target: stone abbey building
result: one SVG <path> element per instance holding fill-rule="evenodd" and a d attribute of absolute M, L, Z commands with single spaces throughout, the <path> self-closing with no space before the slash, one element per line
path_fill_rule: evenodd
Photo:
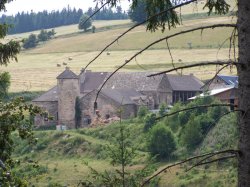
<path fill-rule="evenodd" d="M 165 103 L 171 105 L 179 101 L 183 102 L 201 92 L 202 82 L 192 75 L 178 75 L 166 74 L 154 77 L 148 77 L 146 76 L 153 73 L 151 72 L 117 72 L 107 83 L 101 91 L 97 100 L 97 106 L 98 114 L 103 118 L 107 119 L 118 115 L 117 111 L 122 108 L 121 118 L 126 119 L 135 117 L 140 106 L 145 106 L 151 109 L 158 109 L 161 103 Z M 46 92 L 39 97 L 33 100 L 34 104 L 39 106 L 48 111 L 49 115 L 53 117 L 53 121 L 39 116 L 35 118 L 35 123 L 37 126 L 44 125 L 65 125 L 69 128 L 75 128 L 75 110 L 76 98 L 78 97 L 80 101 L 81 117 L 81 126 L 87 126 L 96 117 L 96 110 L 94 110 L 94 103 L 97 92 L 103 83 L 111 73 L 109 72 L 93 72 L 88 70 L 83 71 L 78 76 L 68 68 L 57 77 L 57 85 Z"/>

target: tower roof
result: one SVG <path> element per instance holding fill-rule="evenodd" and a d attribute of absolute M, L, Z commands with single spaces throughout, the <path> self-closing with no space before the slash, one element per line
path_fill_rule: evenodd
<path fill-rule="evenodd" d="M 68 68 L 70 67 L 66 67 L 65 71 L 63 71 L 58 77 L 57 75 L 57 79 L 78 79 L 78 76 L 73 72 Z"/>

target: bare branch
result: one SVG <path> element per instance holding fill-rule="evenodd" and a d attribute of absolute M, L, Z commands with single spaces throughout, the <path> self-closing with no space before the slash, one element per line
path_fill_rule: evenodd
<path fill-rule="evenodd" d="M 231 104 L 227 103 L 229 104 L 218 104 L 204 105 L 200 105 L 192 107 L 186 108 L 170 113 L 164 115 L 160 117 L 156 118 L 156 120 L 159 120 L 165 117 L 167 117 L 177 114 L 181 112 L 192 110 L 200 108 L 208 108 L 212 107 L 227 106 L 232 106 L 237 107 L 237 105 Z"/>
<path fill-rule="evenodd" d="M 83 25 L 89 20 L 96 14 L 105 6 L 110 3 L 111 0 L 110 0 L 105 3 L 92 14 L 84 21 L 82 25 Z"/>
<path fill-rule="evenodd" d="M 196 165 L 195 167 L 203 165 L 208 164 L 219 161 L 224 160 L 231 158 L 233 158 L 237 157 L 236 154 L 231 155 L 222 157 L 220 157 L 220 158 L 205 162 L 202 162 Z"/>
<path fill-rule="evenodd" d="M 168 73 L 174 71 L 186 69 L 199 66 L 217 65 L 224 65 L 226 64 L 227 66 L 232 64 L 235 65 L 236 65 L 236 62 L 228 61 L 213 61 L 209 62 L 205 62 L 192 64 L 178 67 L 174 68 L 168 70 L 153 74 L 146 76 L 149 77 L 157 76 L 159 75 Z M 223 68 L 225 68 L 224 66 Z"/>
<path fill-rule="evenodd" d="M 219 155 L 217 154 L 212 154 L 214 155 L 210 155 L 202 159 L 198 162 L 188 169 L 185 171 L 187 172 L 196 167 L 201 165 L 208 164 L 208 162 L 203 162 L 206 160 L 215 156 L 215 155 Z M 230 153 L 234 155 L 227 155 L 230 156 L 229 159 L 230 158 L 232 157 L 231 156 L 236 157 L 238 152 L 234 152 L 236 153 Z M 217 160 L 217 161 L 219 160 L 215 159 L 211 161 L 215 162 L 213 161 Z M 218 153 L 221 154 L 226 154 L 224 153 Z M 225 157 L 221 157 L 219 158 L 223 158 Z"/>
<path fill-rule="evenodd" d="M 213 77 L 213 78 L 208 81 L 207 86 L 208 88 L 210 86 L 212 82 L 221 71 L 230 65 L 231 65 L 229 62 L 228 64 L 219 69 Z M 232 63 L 235 65 L 236 65 L 236 62 Z M 239 64 L 238 62 L 237 64 Z"/>
<path fill-rule="evenodd" d="M 160 13 L 153 15 L 155 16 L 150 17 L 147 19 L 133 26 L 120 35 L 114 40 L 112 42 L 102 49 L 100 53 L 96 56 L 86 65 L 84 69 L 87 69 L 89 65 L 93 62 L 105 51 L 112 45 L 117 42 L 121 38 L 129 32 L 137 27 L 146 23 L 152 19 L 153 19 L 166 13 L 169 11 L 176 9 L 189 4 L 195 2 L 199 1 L 197 0 L 190 0 L 192 1 L 188 1 L 172 7 L 163 11 L 159 12 Z"/>
<path fill-rule="evenodd" d="M 196 159 L 206 157 L 210 155 L 214 155 L 213 156 L 220 154 L 227 153 L 235 154 L 238 153 L 238 150 L 223 150 L 225 151 L 212 152 L 201 155 L 196 156 L 192 157 L 189 158 L 179 162 L 169 165 L 165 167 L 151 176 L 152 177 L 147 178 L 142 184 L 141 187 L 142 187 L 149 183 L 152 179 L 156 177 L 167 170 L 171 168 L 182 164 L 190 161 Z"/>

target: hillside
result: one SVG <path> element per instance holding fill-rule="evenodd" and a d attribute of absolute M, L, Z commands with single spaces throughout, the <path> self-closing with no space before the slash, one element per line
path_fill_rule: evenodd
<path fill-rule="evenodd" d="M 57 183 L 61 185 L 76 186 L 80 181 L 85 179 L 91 170 L 85 165 L 86 161 L 92 167 L 100 171 L 111 170 L 115 167 L 111 165 L 105 150 L 105 146 L 113 143 L 114 138 L 119 132 L 119 124 L 112 124 L 106 127 L 102 127 L 91 129 L 85 129 L 62 132 L 54 131 L 35 131 L 35 137 L 39 138 L 36 145 L 31 146 L 26 143 L 16 139 L 15 159 L 20 160 L 21 164 L 16 170 L 20 176 L 25 176 L 29 183 L 35 183 L 37 187 L 48 186 Z M 185 170 L 189 165 L 173 168 L 168 172 L 161 175 L 160 186 L 171 186 L 176 187 L 187 186 L 187 187 L 204 185 L 213 187 L 216 186 L 224 187 L 236 185 L 235 169 L 227 164 L 213 164 L 208 167 L 201 166 L 186 173 Z M 147 135 L 143 131 L 143 123 L 136 119 L 128 121 L 124 121 L 123 124 L 126 125 L 126 131 L 130 131 L 129 139 L 133 142 L 133 146 L 136 147 L 137 155 L 132 164 L 129 168 L 133 170 L 140 168 L 148 162 L 149 156 L 145 148 L 147 141 Z M 223 144 L 217 142 L 216 145 L 222 145 L 219 149 L 225 149 L 235 145 L 230 143 L 236 142 L 234 134 L 235 130 L 234 125 L 226 126 L 227 118 L 216 126 L 206 138 L 201 146 L 206 148 L 207 139 L 212 138 L 220 139 L 223 136 Z M 154 167 L 158 168 L 170 163 L 164 161 L 159 162 L 154 162 Z M 221 127 L 226 131 L 231 133 L 220 133 Z M 210 143 L 211 146 L 216 144 Z"/>
<path fill-rule="evenodd" d="M 97 21 L 92 24 L 96 26 L 96 33 L 85 33 L 81 32 L 77 29 L 77 25 L 66 26 L 55 28 L 56 35 L 54 39 L 44 43 L 40 43 L 35 49 L 27 50 L 23 50 L 18 57 L 18 63 L 10 63 L 7 67 L 3 67 L 2 71 L 10 71 L 12 84 L 11 85 L 10 92 L 31 91 L 43 91 L 47 90 L 56 84 L 56 76 L 63 71 L 65 67 L 62 63 L 67 63 L 76 74 L 108 44 L 134 24 L 127 20 L 117 20 L 115 21 Z M 158 31 L 154 33 L 146 32 L 145 26 L 138 27 L 130 32 L 107 50 L 111 54 L 109 55 L 105 52 L 88 68 L 94 71 L 113 71 L 127 59 L 139 50 L 156 40 L 176 32 L 208 24 L 210 25 L 220 23 L 234 23 L 235 21 L 232 17 L 228 16 L 220 17 L 212 15 L 210 18 L 205 14 L 203 9 L 204 3 L 200 2 L 196 5 L 191 5 L 184 7 L 182 24 L 176 28 L 164 32 Z M 202 32 L 198 31 L 177 37 L 168 41 L 174 60 L 176 66 L 185 65 L 185 64 L 204 61 L 204 56 L 206 56 L 206 60 L 212 61 L 219 60 L 226 60 L 229 56 L 229 49 L 230 44 L 228 39 L 231 35 L 233 29 L 225 28 L 219 29 L 209 29 Z M 140 55 L 133 61 L 125 67 L 122 71 L 160 71 L 171 67 L 171 58 L 168 52 L 166 42 L 161 42 Z M 211 66 L 207 67 L 193 68 L 182 72 L 186 74 L 193 73 L 203 81 L 211 77 L 216 68 Z M 11 35 L 7 37 L 7 40 L 13 39 L 20 40 L 27 37 L 30 33 L 22 33 L 24 34 Z M 235 73 L 235 69 L 225 69 L 224 73 Z M 229 0 L 230 4 L 234 4 L 234 0 Z M 32 33 L 38 34 L 39 30 Z M 57 67 L 58 63 L 62 67 Z M 69 61 L 70 56 L 73 60 Z"/>

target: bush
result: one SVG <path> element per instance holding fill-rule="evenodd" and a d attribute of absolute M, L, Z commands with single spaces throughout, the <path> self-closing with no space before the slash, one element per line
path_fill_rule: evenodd
<path fill-rule="evenodd" d="M 149 130 L 155 125 L 156 121 L 156 115 L 157 114 L 151 113 L 147 115 L 145 119 L 144 131 L 147 132 Z"/>
<path fill-rule="evenodd" d="M 145 117 L 148 113 L 149 112 L 147 107 L 145 106 L 140 106 L 138 112 L 138 117 L 141 119 Z"/>
<path fill-rule="evenodd" d="M 28 38 L 24 40 L 23 44 L 23 48 L 27 49 L 36 47 L 38 43 L 38 42 L 37 38 L 35 34 L 30 34 Z"/>
<path fill-rule="evenodd" d="M 155 125 L 150 131 L 149 145 L 148 146 L 150 152 L 152 156 L 156 156 L 161 159 L 166 159 L 170 158 L 171 154 L 176 150 L 176 144 L 175 139 L 172 133 L 169 129 L 162 125 Z"/>
<path fill-rule="evenodd" d="M 182 144 L 186 146 L 188 150 L 193 150 L 198 145 L 201 143 L 202 139 L 201 129 L 200 124 L 198 120 L 195 120 L 193 116 L 191 116 L 191 118 L 187 124 L 186 125 L 182 132 L 181 136 L 181 140 Z"/>

